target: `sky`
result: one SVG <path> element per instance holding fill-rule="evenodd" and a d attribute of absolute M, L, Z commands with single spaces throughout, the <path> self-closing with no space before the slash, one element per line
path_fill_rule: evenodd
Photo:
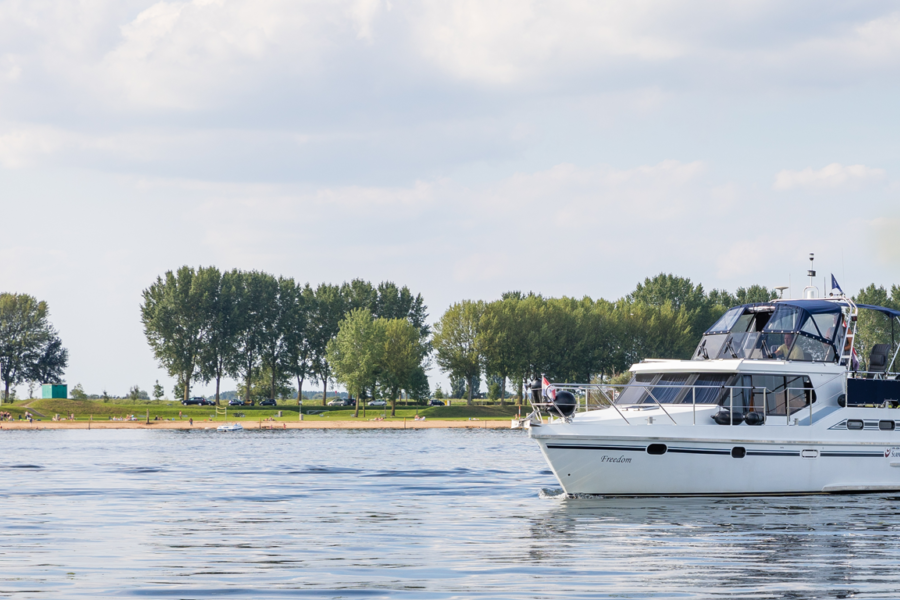
<path fill-rule="evenodd" d="M 141 294 L 159 275 L 183 265 L 261 270 L 305 282 L 393 281 L 423 295 L 433 321 L 462 298 L 492 300 L 509 290 L 616 300 L 645 278 L 663 272 L 684 276 L 708 289 L 789 285 L 798 296 L 812 251 L 820 275 L 832 273 L 851 294 L 871 282 L 887 286 L 900 282 L 900 5 L 885 1 L 689 1 L 479 0 L 399 1 L 205 0 L 156 2 L 135 0 L 0 0 L 0 291 L 26 293 L 47 301 L 70 358 L 65 380 L 90 392 L 123 395 L 135 384 L 146 390 L 158 379 L 170 393 L 173 381 L 155 362 L 138 318 Z M 433 370 L 433 384 L 447 379 Z"/>

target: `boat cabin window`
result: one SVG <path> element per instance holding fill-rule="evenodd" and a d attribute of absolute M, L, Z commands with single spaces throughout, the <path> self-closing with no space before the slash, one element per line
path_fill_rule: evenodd
<path fill-rule="evenodd" d="M 690 404 L 694 401 L 698 404 L 714 404 L 719 403 L 727 385 L 737 376 L 733 374 L 709 373 L 668 373 L 660 374 L 638 373 L 617 398 L 615 402 L 621 405 L 646 404 Z"/>
<path fill-rule="evenodd" d="M 792 414 L 803 409 L 816 401 L 816 395 L 809 377 L 798 375 L 741 375 L 730 373 L 666 373 L 660 374 L 638 373 L 614 402 L 619 405 L 650 404 L 717 404 L 727 407 L 733 406 L 736 411 L 744 413 L 755 412 L 784 417 L 786 408 Z"/>
<path fill-rule="evenodd" d="M 752 412 L 765 413 L 772 416 L 785 415 L 786 406 L 792 414 L 803 409 L 816 401 L 816 395 L 810 380 L 808 376 L 788 375 L 742 375 L 739 383 L 735 382 L 734 401 L 735 410 L 745 413 Z M 731 403 L 730 394 L 722 398 L 720 403 L 725 407 L 729 407 Z"/>

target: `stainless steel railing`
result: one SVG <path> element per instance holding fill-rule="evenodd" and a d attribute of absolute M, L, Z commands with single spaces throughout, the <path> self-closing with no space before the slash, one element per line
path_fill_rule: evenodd
<path fill-rule="evenodd" d="M 790 425 L 792 416 L 805 408 L 809 409 L 808 425 L 813 423 L 814 390 L 810 388 L 788 388 L 773 392 L 764 387 L 748 386 L 654 384 L 603 384 L 553 384 L 553 388 L 559 391 L 571 391 L 577 400 L 576 411 L 585 412 L 592 410 L 612 408 L 627 425 L 632 424 L 616 402 L 622 392 L 630 388 L 638 388 L 644 391 L 640 396 L 641 403 L 628 404 L 628 407 L 651 403 L 646 402 L 647 398 L 653 400 L 652 404 L 659 408 L 673 424 L 679 424 L 664 405 L 675 406 L 686 404 L 686 398 L 682 396 L 682 400 L 678 405 L 660 401 L 657 396 L 659 389 L 690 390 L 690 399 L 693 425 L 697 425 L 697 390 L 716 390 L 715 402 L 700 402 L 699 407 L 728 407 L 730 424 L 734 425 L 735 405 L 735 396 L 738 396 L 741 407 L 755 404 L 753 395 L 762 394 L 762 413 L 763 423 L 769 422 L 769 417 L 781 416 L 778 406 L 784 404 L 785 425 Z M 542 402 L 536 402 L 532 399 L 531 405 L 540 410 L 545 410 L 562 415 L 564 411 L 551 398 L 542 398 Z M 773 393 L 783 395 L 783 402 L 777 402 L 773 407 L 776 411 L 770 414 L 769 405 L 769 396 Z M 805 404 L 795 410 L 791 410 L 791 403 L 798 397 L 805 398 Z M 592 408 L 590 399 L 599 396 L 598 402 Z M 740 396 L 745 390 L 749 390 L 749 398 Z"/>

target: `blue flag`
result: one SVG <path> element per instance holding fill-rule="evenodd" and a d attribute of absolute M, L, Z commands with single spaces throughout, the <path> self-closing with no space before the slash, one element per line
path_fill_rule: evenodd
<path fill-rule="evenodd" d="M 833 274 L 831 276 L 831 285 L 832 289 L 836 289 L 837 290 L 843 295 L 844 293 Z"/>

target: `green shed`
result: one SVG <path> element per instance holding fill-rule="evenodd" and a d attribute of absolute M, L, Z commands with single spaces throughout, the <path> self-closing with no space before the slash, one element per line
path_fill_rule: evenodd
<path fill-rule="evenodd" d="M 68 394 L 66 384 L 42 384 L 42 399 L 66 399 Z"/>

